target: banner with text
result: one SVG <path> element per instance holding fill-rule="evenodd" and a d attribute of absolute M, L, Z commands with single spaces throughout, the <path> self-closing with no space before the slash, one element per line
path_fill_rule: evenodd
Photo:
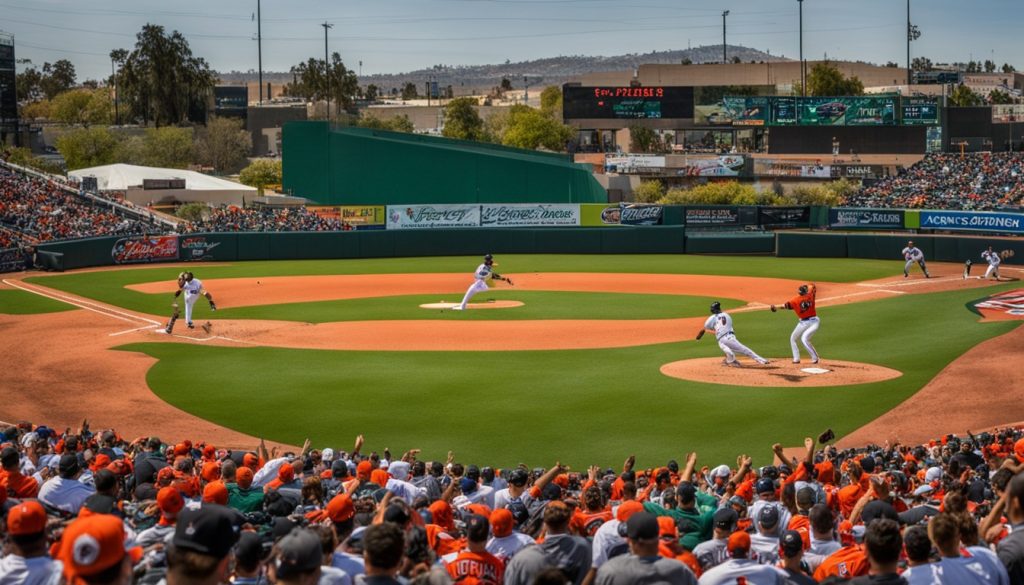
<path fill-rule="evenodd" d="M 142 236 L 122 238 L 116 241 L 111 251 L 111 255 L 115 264 L 142 263 L 177 260 L 179 256 L 178 236 L 174 235 L 167 236 Z"/>
<path fill-rule="evenodd" d="M 688 226 L 692 225 L 715 226 L 723 226 L 740 225 L 740 219 L 739 208 L 734 206 L 706 207 L 691 207 L 687 206 L 685 210 L 685 224 Z"/>
<path fill-rule="evenodd" d="M 829 227 L 834 228 L 857 229 L 902 229 L 904 225 L 904 211 L 891 209 L 830 208 L 829 213 Z"/>
<path fill-rule="evenodd" d="M 832 174 L 832 167 L 815 162 L 811 163 L 798 161 L 792 161 L 768 159 L 754 159 L 754 176 L 815 178 L 830 178 Z"/>
<path fill-rule="evenodd" d="M 791 207 L 779 206 L 762 206 L 758 208 L 758 223 L 761 225 L 776 226 L 787 225 L 805 225 L 809 224 L 810 218 L 810 208 L 805 206 L 795 206 Z"/>
<path fill-rule="evenodd" d="M 920 229 L 961 230 L 1024 234 L 1024 214 L 973 212 L 947 211 L 937 211 L 921 210 L 920 215 Z"/>
<path fill-rule="evenodd" d="M 385 205 L 365 205 L 363 206 L 308 206 L 307 210 L 323 218 L 339 220 L 358 229 L 384 229 L 386 214 Z"/>
<path fill-rule="evenodd" d="M 622 202 L 620 212 L 620 223 L 623 225 L 660 225 L 662 222 L 663 210 L 663 206 L 657 205 L 629 204 Z"/>
<path fill-rule="evenodd" d="M 621 208 L 620 205 L 610 204 L 581 204 L 581 226 L 590 227 L 596 227 L 615 226 L 620 225 Z"/>
<path fill-rule="evenodd" d="M 675 172 L 679 176 L 738 176 L 745 166 L 745 158 L 740 155 L 726 155 L 710 158 L 700 158 L 688 157 L 681 168 Z"/>
<path fill-rule="evenodd" d="M 440 228 L 464 228 L 480 226 L 480 205 L 388 205 L 387 210 L 387 229 L 417 229 Z"/>
<path fill-rule="evenodd" d="M 646 154 L 606 154 L 604 167 L 606 172 L 611 173 L 631 174 L 648 173 L 663 170 L 666 166 L 666 156 Z"/>
<path fill-rule="evenodd" d="M 576 204 L 510 204 L 504 205 L 484 204 L 480 216 L 480 226 L 485 227 L 532 227 L 555 226 L 580 226 L 580 206 Z"/>

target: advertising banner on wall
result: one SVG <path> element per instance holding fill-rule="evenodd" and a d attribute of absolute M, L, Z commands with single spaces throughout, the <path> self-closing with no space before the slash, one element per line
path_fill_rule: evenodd
<path fill-rule="evenodd" d="M 831 169 L 832 171 L 831 176 L 834 178 L 849 178 L 853 179 L 874 178 L 881 178 L 884 174 L 882 165 L 864 165 L 852 164 L 850 165 L 832 165 Z"/>
<path fill-rule="evenodd" d="M 621 173 L 626 174 L 648 172 L 666 168 L 666 157 L 661 155 L 641 154 L 607 154 L 604 163 L 605 171 L 611 173 Z"/>
<path fill-rule="evenodd" d="M 386 208 L 382 205 L 367 205 L 363 206 L 308 206 L 307 210 L 323 218 L 339 220 L 358 229 L 384 229 L 386 218 Z"/>
<path fill-rule="evenodd" d="M 685 210 L 685 225 L 692 225 L 717 226 L 736 225 L 740 224 L 739 208 L 734 206 L 698 207 L 691 207 L 687 206 Z"/>
<path fill-rule="evenodd" d="M 603 227 L 620 225 L 621 206 L 616 204 L 581 204 L 581 226 L 590 227 Z"/>
<path fill-rule="evenodd" d="M 809 164 L 805 162 L 767 159 L 754 159 L 754 176 L 792 177 L 815 178 L 830 178 L 833 174 L 831 166 L 814 163 Z"/>
<path fill-rule="evenodd" d="M 743 156 L 739 155 L 727 155 L 710 158 L 696 158 L 688 157 L 685 161 L 684 166 L 677 171 L 677 175 L 682 176 L 739 176 L 745 164 L 745 160 Z"/>
<path fill-rule="evenodd" d="M 387 210 L 387 229 L 414 229 L 479 227 L 481 206 L 477 205 L 388 205 Z"/>
<path fill-rule="evenodd" d="M 829 226 L 833 228 L 854 229 L 873 229 L 877 228 L 886 229 L 902 229 L 904 225 L 904 210 L 884 209 L 836 208 L 830 208 L 829 213 Z"/>
<path fill-rule="evenodd" d="M 891 96 L 881 97 L 807 97 L 798 99 L 798 121 L 800 125 L 894 125 L 896 121 L 895 112 L 896 98 Z"/>
<path fill-rule="evenodd" d="M 947 211 L 939 211 L 921 210 L 920 215 L 920 229 L 958 230 L 981 231 L 1005 233 L 1024 234 L 1024 214 Z"/>
<path fill-rule="evenodd" d="M 111 255 L 114 263 L 119 264 L 158 262 L 178 259 L 179 251 L 178 236 L 174 235 L 167 236 L 139 236 L 122 238 L 116 241 L 111 251 Z"/>
<path fill-rule="evenodd" d="M 580 226 L 580 206 L 576 204 L 510 204 L 504 205 L 486 204 L 481 207 L 480 222 L 481 227 L 533 227 L 556 226 Z"/>
<path fill-rule="evenodd" d="M 763 206 L 758 208 L 758 223 L 761 225 L 769 225 L 773 226 L 784 225 L 800 225 L 809 224 L 810 218 L 810 208 L 806 206 L 794 206 L 790 207 L 774 206 Z"/>
<path fill-rule="evenodd" d="M 726 115 L 731 119 L 734 126 L 765 126 L 769 119 L 769 98 L 765 96 L 745 96 L 743 97 L 727 97 L 723 99 L 723 109 Z"/>
<path fill-rule="evenodd" d="M 181 260 L 189 261 L 208 260 L 216 260 L 214 251 L 222 242 L 211 241 L 207 236 L 184 235 L 179 237 L 180 255 Z"/>
<path fill-rule="evenodd" d="M 662 222 L 663 210 L 663 206 L 657 205 L 632 204 L 622 203 L 620 211 L 620 223 L 623 225 L 660 225 Z"/>

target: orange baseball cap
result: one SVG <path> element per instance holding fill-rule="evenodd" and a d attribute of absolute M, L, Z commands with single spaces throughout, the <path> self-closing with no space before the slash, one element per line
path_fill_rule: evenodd
<path fill-rule="evenodd" d="M 370 461 L 364 460 L 358 464 L 356 469 L 358 478 L 368 480 L 372 472 L 372 465 Z"/>
<path fill-rule="evenodd" d="M 1020 438 L 1014 445 L 1014 455 L 1018 463 L 1024 463 L 1024 438 Z"/>
<path fill-rule="evenodd" d="M 190 447 L 184 443 L 181 443 L 174 446 L 173 453 L 175 457 L 184 456 L 188 456 L 190 453 Z"/>
<path fill-rule="evenodd" d="M 255 455 L 251 453 L 245 453 L 243 456 L 243 466 L 251 468 L 256 468 L 259 464 L 259 458 Z"/>
<path fill-rule="evenodd" d="M 288 483 L 294 480 L 295 476 L 295 471 L 293 467 L 289 464 L 283 464 L 279 469 L 277 474 L 277 478 L 283 483 Z"/>
<path fill-rule="evenodd" d="M 157 492 L 157 505 L 163 515 L 173 515 L 178 513 L 184 506 L 184 500 L 180 491 L 173 487 L 164 487 Z"/>
<path fill-rule="evenodd" d="M 635 513 L 643 511 L 644 509 L 642 504 L 634 500 L 630 500 L 622 503 L 618 508 L 616 512 L 616 519 L 621 522 L 625 522 Z"/>
<path fill-rule="evenodd" d="M 236 471 L 236 481 L 239 487 L 243 489 L 247 489 L 250 488 L 254 479 L 254 474 L 251 468 L 247 467 L 242 467 Z"/>
<path fill-rule="evenodd" d="M 7 530 L 12 535 L 28 535 L 41 533 L 45 530 L 47 519 L 47 515 L 45 510 L 39 502 L 34 500 L 25 500 L 8 511 L 7 522 Z"/>
<path fill-rule="evenodd" d="M 492 511 L 489 507 L 484 504 L 477 503 L 475 504 L 471 504 L 466 506 L 466 510 L 467 510 L 474 514 L 482 516 L 488 519 Z"/>
<path fill-rule="evenodd" d="M 229 497 L 228 491 L 225 485 L 219 481 L 214 481 L 205 486 L 202 497 L 202 501 L 208 503 L 214 503 L 222 505 L 227 505 Z"/>
<path fill-rule="evenodd" d="M 97 455 L 96 455 L 89 467 L 94 472 L 95 472 L 106 467 L 111 463 L 111 458 L 107 455 L 102 453 Z"/>
<path fill-rule="evenodd" d="M 203 458 L 206 459 L 211 460 L 215 459 L 217 454 L 216 449 L 213 445 L 207 445 L 202 449 Z"/>
<path fill-rule="evenodd" d="M 667 537 L 678 538 L 678 528 L 673 518 L 668 516 L 658 516 L 657 520 L 659 528 L 659 537 Z"/>
<path fill-rule="evenodd" d="M 502 508 L 493 511 L 490 516 L 489 519 L 493 535 L 498 538 L 508 536 L 512 534 L 514 525 L 514 519 L 510 510 Z"/>
<path fill-rule="evenodd" d="M 327 515 L 332 522 L 339 523 L 344 522 L 354 517 L 354 504 L 351 498 L 348 494 L 339 494 L 330 500 L 326 508 Z"/>
<path fill-rule="evenodd" d="M 741 552 L 746 552 L 750 550 L 751 544 L 750 535 L 746 532 L 742 531 L 738 531 L 731 534 L 728 539 L 727 548 L 728 552 L 733 554 Z"/>
<path fill-rule="evenodd" d="M 569 488 L 569 478 L 568 474 L 563 473 L 555 476 L 553 480 L 554 483 L 564 490 Z"/>
<path fill-rule="evenodd" d="M 201 476 L 204 481 L 213 482 L 221 478 L 221 466 L 216 462 L 205 462 L 202 467 Z"/>
<path fill-rule="evenodd" d="M 83 578 L 98 574 L 122 562 L 127 554 L 134 565 L 142 559 L 142 547 L 125 550 L 125 532 L 123 522 L 115 516 L 102 514 L 78 519 L 71 523 L 64 531 L 57 558 L 63 562 L 65 579 L 71 584 L 82 584 L 86 582 Z"/>

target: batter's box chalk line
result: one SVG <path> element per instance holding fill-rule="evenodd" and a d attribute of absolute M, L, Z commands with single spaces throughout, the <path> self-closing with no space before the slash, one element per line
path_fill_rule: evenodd
<path fill-rule="evenodd" d="M 830 372 L 831 370 L 815 367 L 811 367 L 807 368 L 802 368 L 801 371 L 810 374 L 818 375 L 819 374 L 825 374 Z"/>

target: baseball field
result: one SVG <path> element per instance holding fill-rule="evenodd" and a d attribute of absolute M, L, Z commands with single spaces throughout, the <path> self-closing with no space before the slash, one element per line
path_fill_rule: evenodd
<path fill-rule="evenodd" d="M 355 435 L 364 434 L 371 449 L 422 449 L 426 459 L 454 450 L 459 460 L 497 465 L 562 463 L 616 465 L 634 451 L 653 458 L 651 466 L 696 450 L 707 464 L 732 461 L 742 451 L 767 464 L 771 444 L 796 445 L 829 427 L 851 444 L 899 438 L 908 441 L 1024 420 L 1022 401 L 993 398 L 1024 386 L 1019 360 L 1024 344 L 1019 320 L 982 319 L 971 303 L 1022 285 L 961 278 L 962 265 L 929 265 L 934 279 L 904 278 L 900 261 L 661 255 L 627 256 L 496 256 L 497 270 L 515 281 L 476 296 L 467 312 L 421 308 L 422 304 L 460 301 L 479 257 L 180 264 L 9 276 L 0 285 L 0 350 L 8 359 L 3 419 L 72 426 L 88 416 L 94 428 L 114 427 L 123 434 L 205 438 L 233 447 L 251 447 L 257 438 L 296 446 L 309 437 L 315 447 L 349 448 Z M 768 305 L 787 302 L 803 282 L 816 282 L 821 326 L 814 338 L 824 372 L 812 374 L 791 363 L 789 337 L 797 318 L 792 311 L 769 312 Z M 694 340 L 715 299 L 732 315 L 738 339 L 774 363 L 761 367 L 744 358 L 742 368 L 724 368 L 713 334 Z M 195 307 L 195 324 L 212 323 L 210 332 L 186 329 L 183 317 L 169 336 L 164 333 L 180 271 L 191 269 L 218 303 L 217 313 L 201 298 Z M 661 373 L 671 363 L 683 377 Z M 517 301 L 503 309 L 490 301 Z"/>

